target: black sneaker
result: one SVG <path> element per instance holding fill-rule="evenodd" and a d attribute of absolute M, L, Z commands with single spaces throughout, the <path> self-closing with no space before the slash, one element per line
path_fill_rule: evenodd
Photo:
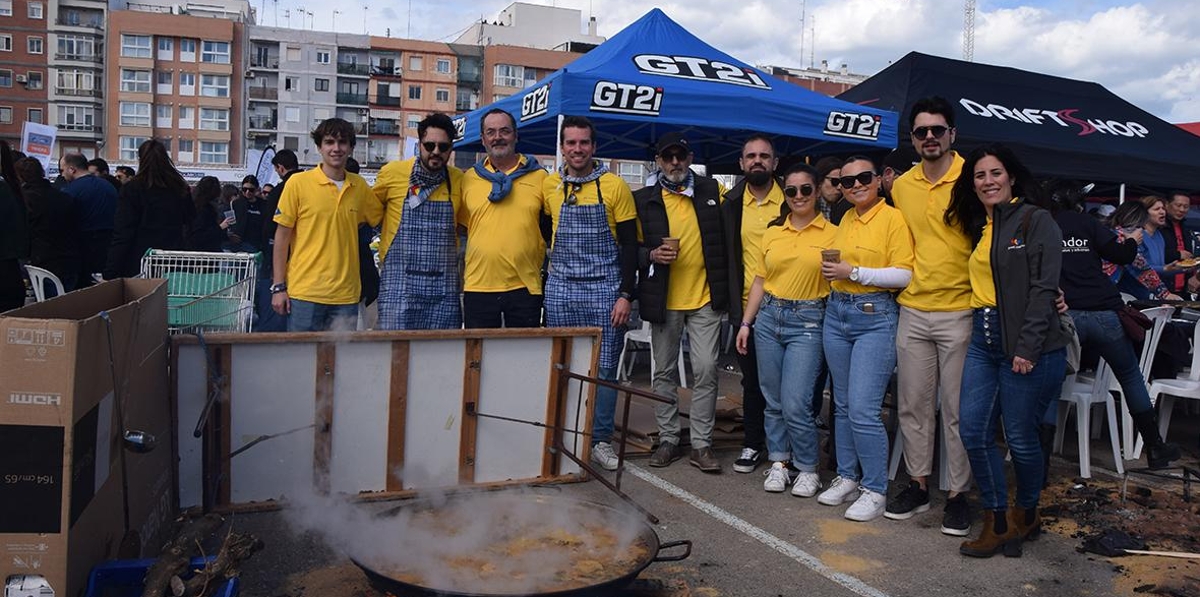
<path fill-rule="evenodd" d="M 748 447 L 744 447 L 741 452 L 740 456 L 735 461 L 733 465 L 733 471 L 740 473 L 752 473 L 764 458 L 765 454 L 765 450 L 760 450 Z"/>
<path fill-rule="evenodd" d="M 969 505 L 965 494 L 959 494 L 958 496 L 948 499 L 944 508 L 941 530 L 942 533 L 953 536 L 968 536 L 971 525 L 971 517 Z"/>
<path fill-rule="evenodd" d="M 906 520 L 917 514 L 928 511 L 930 507 L 928 491 L 921 488 L 918 482 L 911 480 L 909 486 L 899 493 L 887 503 L 884 516 L 893 520 Z"/>

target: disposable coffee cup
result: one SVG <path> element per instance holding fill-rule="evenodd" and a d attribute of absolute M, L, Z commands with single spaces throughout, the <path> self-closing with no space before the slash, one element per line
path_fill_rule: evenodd
<path fill-rule="evenodd" d="M 226 210 L 224 213 L 225 219 L 234 221 L 231 223 L 236 223 L 236 216 L 234 210 Z"/>
<path fill-rule="evenodd" d="M 836 249 L 825 249 L 821 251 L 821 258 L 823 262 L 838 263 L 840 262 L 840 250 Z"/>
<path fill-rule="evenodd" d="M 680 245 L 680 239 L 673 237 L 666 237 L 662 239 L 662 245 L 667 247 L 674 251 L 678 252 Z"/>

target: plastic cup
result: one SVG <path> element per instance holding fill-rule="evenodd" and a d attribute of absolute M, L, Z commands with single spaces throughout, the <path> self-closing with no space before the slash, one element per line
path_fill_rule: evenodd
<path fill-rule="evenodd" d="M 666 237 L 662 239 L 662 245 L 667 247 L 674 251 L 678 252 L 680 245 L 680 239 L 675 237 Z"/>
<path fill-rule="evenodd" d="M 821 258 L 823 262 L 838 263 L 840 262 L 840 250 L 836 249 L 825 249 L 821 251 Z"/>

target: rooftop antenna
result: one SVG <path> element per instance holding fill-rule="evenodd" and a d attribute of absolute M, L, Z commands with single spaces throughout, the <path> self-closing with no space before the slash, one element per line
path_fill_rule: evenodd
<path fill-rule="evenodd" d="M 809 69 L 814 68 L 815 64 L 815 47 L 816 43 L 815 20 L 815 15 L 810 18 L 811 33 L 810 54 L 810 62 Z"/>
<path fill-rule="evenodd" d="M 976 9 L 976 0 L 965 0 L 964 8 L 963 44 L 962 48 L 963 60 L 969 62 L 973 62 L 974 48 L 974 33 Z"/>
<path fill-rule="evenodd" d="M 806 21 L 806 0 L 802 0 L 801 5 L 801 15 L 800 22 L 801 20 L 800 35 L 800 49 L 799 53 L 801 64 L 802 66 L 805 45 Z"/>

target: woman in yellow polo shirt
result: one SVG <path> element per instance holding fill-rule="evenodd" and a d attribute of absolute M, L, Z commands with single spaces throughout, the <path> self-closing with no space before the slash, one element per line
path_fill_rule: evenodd
<path fill-rule="evenodd" d="M 789 481 L 786 465 L 789 461 L 800 471 L 792 488 L 792 495 L 811 498 L 820 487 L 818 472 L 818 437 L 811 409 L 813 392 L 822 361 L 822 325 L 829 284 L 821 275 L 821 255 L 833 242 L 837 227 L 827 221 L 816 207 L 819 177 L 812 167 L 802 163 L 791 167 L 784 175 L 784 193 L 788 212 L 771 223 L 764 234 L 758 258 L 750 265 L 754 278 L 736 342 L 739 353 L 746 354 L 751 329 L 756 343 L 759 383 L 765 400 L 764 423 L 769 458 L 773 463 L 766 473 L 763 490 L 783 493 Z"/>
<path fill-rule="evenodd" d="M 841 221 L 833 245 L 841 254 L 822 263 L 822 273 L 833 289 L 827 302 L 823 334 L 825 355 L 833 382 L 833 388 L 838 475 L 818 499 L 819 503 L 834 506 L 854 500 L 844 517 L 853 521 L 869 521 L 883 514 L 886 503 L 888 440 L 880 415 L 883 397 L 895 366 L 898 309 L 894 294 L 910 282 L 914 259 L 911 234 L 900 212 L 883 201 L 879 193 L 881 181 L 870 158 L 857 156 L 847 159 L 840 172 L 840 187 L 854 207 Z"/>

